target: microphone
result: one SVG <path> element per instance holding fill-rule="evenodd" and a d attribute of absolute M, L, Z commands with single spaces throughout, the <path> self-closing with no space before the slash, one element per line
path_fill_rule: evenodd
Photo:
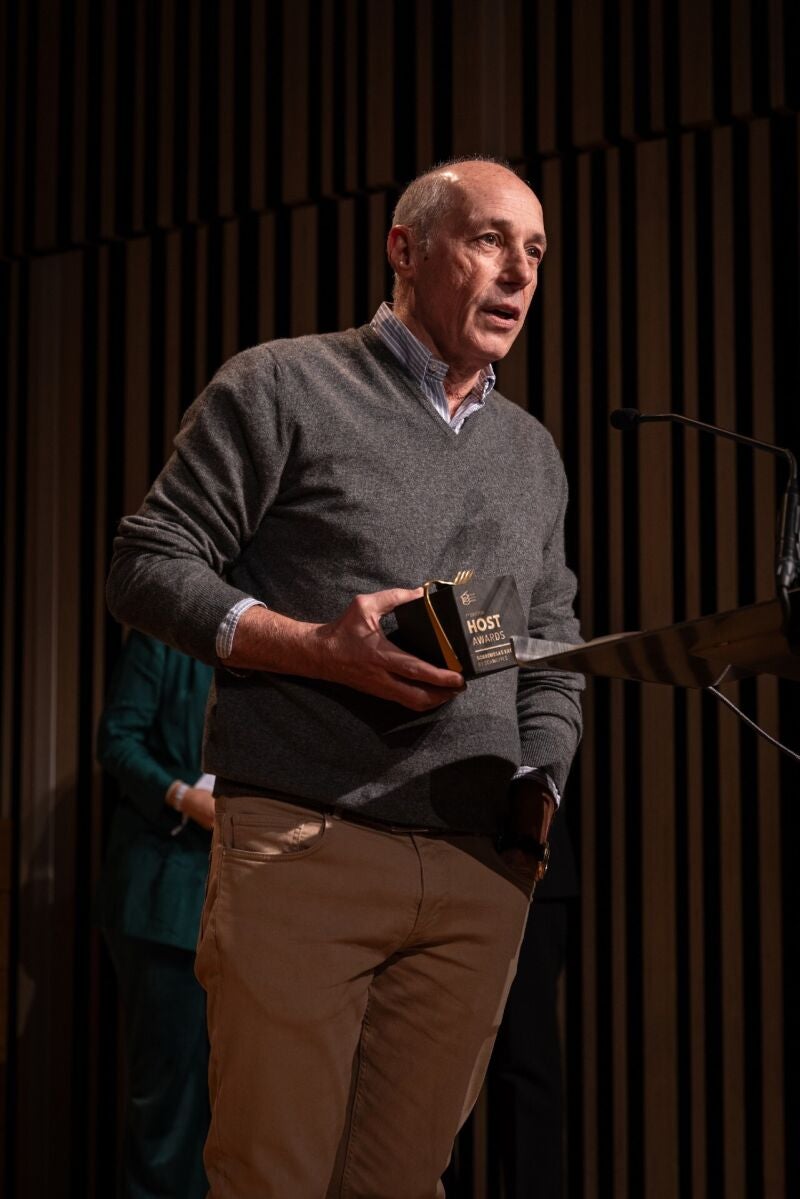
<path fill-rule="evenodd" d="M 613 411 L 610 415 L 609 420 L 612 427 L 622 431 L 628 430 L 638 423 L 642 418 L 642 414 L 636 408 L 620 408 Z"/>
<path fill-rule="evenodd" d="M 790 474 L 783 498 L 776 555 L 776 574 L 779 588 L 783 593 L 790 588 L 800 572 L 800 490 L 798 486 L 797 465 L 795 457 L 789 449 L 760 441 L 732 431 L 674 413 L 645 414 L 635 408 L 618 408 L 611 413 L 609 419 L 613 428 L 623 431 L 628 430 L 641 423 L 668 422 L 684 425 L 785 458 L 789 464 Z"/>

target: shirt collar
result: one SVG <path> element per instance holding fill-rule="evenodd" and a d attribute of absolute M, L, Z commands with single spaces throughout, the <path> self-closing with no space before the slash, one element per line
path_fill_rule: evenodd
<path fill-rule="evenodd" d="M 424 388 L 434 382 L 442 385 L 450 367 L 437 358 L 408 328 L 394 313 L 390 304 L 383 301 L 371 322 L 371 327 L 391 350 L 420 386 Z M 469 394 L 484 403 L 495 386 L 496 378 L 491 363 L 480 374 L 475 385 Z"/>

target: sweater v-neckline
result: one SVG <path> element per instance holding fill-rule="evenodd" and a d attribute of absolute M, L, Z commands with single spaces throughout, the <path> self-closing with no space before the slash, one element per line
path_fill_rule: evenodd
<path fill-rule="evenodd" d="M 364 325 L 358 332 L 363 333 L 363 338 L 367 348 L 371 350 L 376 358 L 384 364 L 403 386 L 408 393 L 423 409 L 439 428 L 440 433 L 457 443 L 462 441 L 467 430 L 488 408 L 488 402 L 481 411 L 471 414 L 463 424 L 458 432 L 449 423 L 444 420 L 420 386 L 391 350 L 370 325 Z"/>

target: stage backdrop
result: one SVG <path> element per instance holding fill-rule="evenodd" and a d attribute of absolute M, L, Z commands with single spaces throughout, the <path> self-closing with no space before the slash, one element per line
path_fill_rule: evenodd
<path fill-rule="evenodd" d="M 680 412 L 798 447 L 798 5 L 791 0 L 251 0 L 16 0 L 0 15 L 0 385 L 4 436 L 0 815 L 9 822 L 9 920 L 0 907 L 0 989 L 6 1022 L 4 1176 L 8 1199 L 106 1199 L 113 1191 L 119 1052 L 114 984 L 91 917 L 109 798 L 93 758 L 95 727 L 122 632 L 106 615 L 102 589 L 117 519 L 136 507 L 167 453 L 181 413 L 226 356 L 261 339 L 339 328 L 368 319 L 388 288 L 383 241 L 397 190 L 420 169 L 452 153 L 506 155 L 542 196 L 550 245 L 528 329 L 500 372 L 501 390 L 545 421 L 561 446 L 570 480 L 569 550 L 581 582 L 580 611 L 586 636 L 662 624 L 770 596 L 777 480 L 770 459 L 655 426 L 624 437 L 608 429 L 608 412 L 619 405 Z M 597 683 L 587 692 L 585 741 L 565 801 L 583 878 L 563 996 L 568 1102 L 567 1152 L 570 1199 L 738 1199 L 799 1194 L 796 992 L 787 972 L 797 951 L 798 774 L 709 697 L 657 687 Z M 766 677 L 728 690 L 767 727 L 800 744 L 794 690 Z M 485 1101 L 457 1162 L 462 1197 L 499 1199 L 499 1183 L 486 1172 Z"/>

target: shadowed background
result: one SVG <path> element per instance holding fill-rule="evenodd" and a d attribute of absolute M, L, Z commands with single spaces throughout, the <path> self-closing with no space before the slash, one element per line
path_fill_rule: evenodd
<path fill-rule="evenodd" d="M 499 371 L 500 390 L 544 420 L 561 447 L 570 480 L 569 557 L 581 580 L 579 608 L 586 636 L 667 623 L 771 596 L 776 480 L 772 460 L 659 426 L 625 438 L 607 428 L 608 411 L 620 405 L 680 412 L 798 448 L 800 7 L 791 0 L 399 0 L 18 0 L 0 5 L 0 381 L 4 443 L 0 811 L 0 1055 L 4 1060 L 2 1174 L 8 1199 L 82 1199 L 112 1195 L 119 1122 L 117 1013 L 113 979 L 90 916 L 110 793 L 94 761 L 94 730 L 122 633 L 104 611 L 103 586 L 116 521 L 136 507 L 168 452 L 180 415 L 225 357 L 264 338 L 343 328 L 368 319 L 389 288 L 383 242 L 401 186 L 436 159 L 472 151 L 507 156 L 542 197 L 550 245 L 528 327 Z M 585 741 L 568 789 L 566 813 L 578 850 L 583 889 L 563 989 L 570 1199 L 771 1199 L 800 1193 L 796 988 L 788 973 L 797 954 L 798 775 L 709 697 L 657 687 L 595 682 L 587 692 Z M 765 677 L 727 690 L 767 727 L 800 744 L 796 689 Z M 499 1199 L 487 1158 L 485 1100 L 458 1152 L 456 1190 L 465 1199 Z"/>

